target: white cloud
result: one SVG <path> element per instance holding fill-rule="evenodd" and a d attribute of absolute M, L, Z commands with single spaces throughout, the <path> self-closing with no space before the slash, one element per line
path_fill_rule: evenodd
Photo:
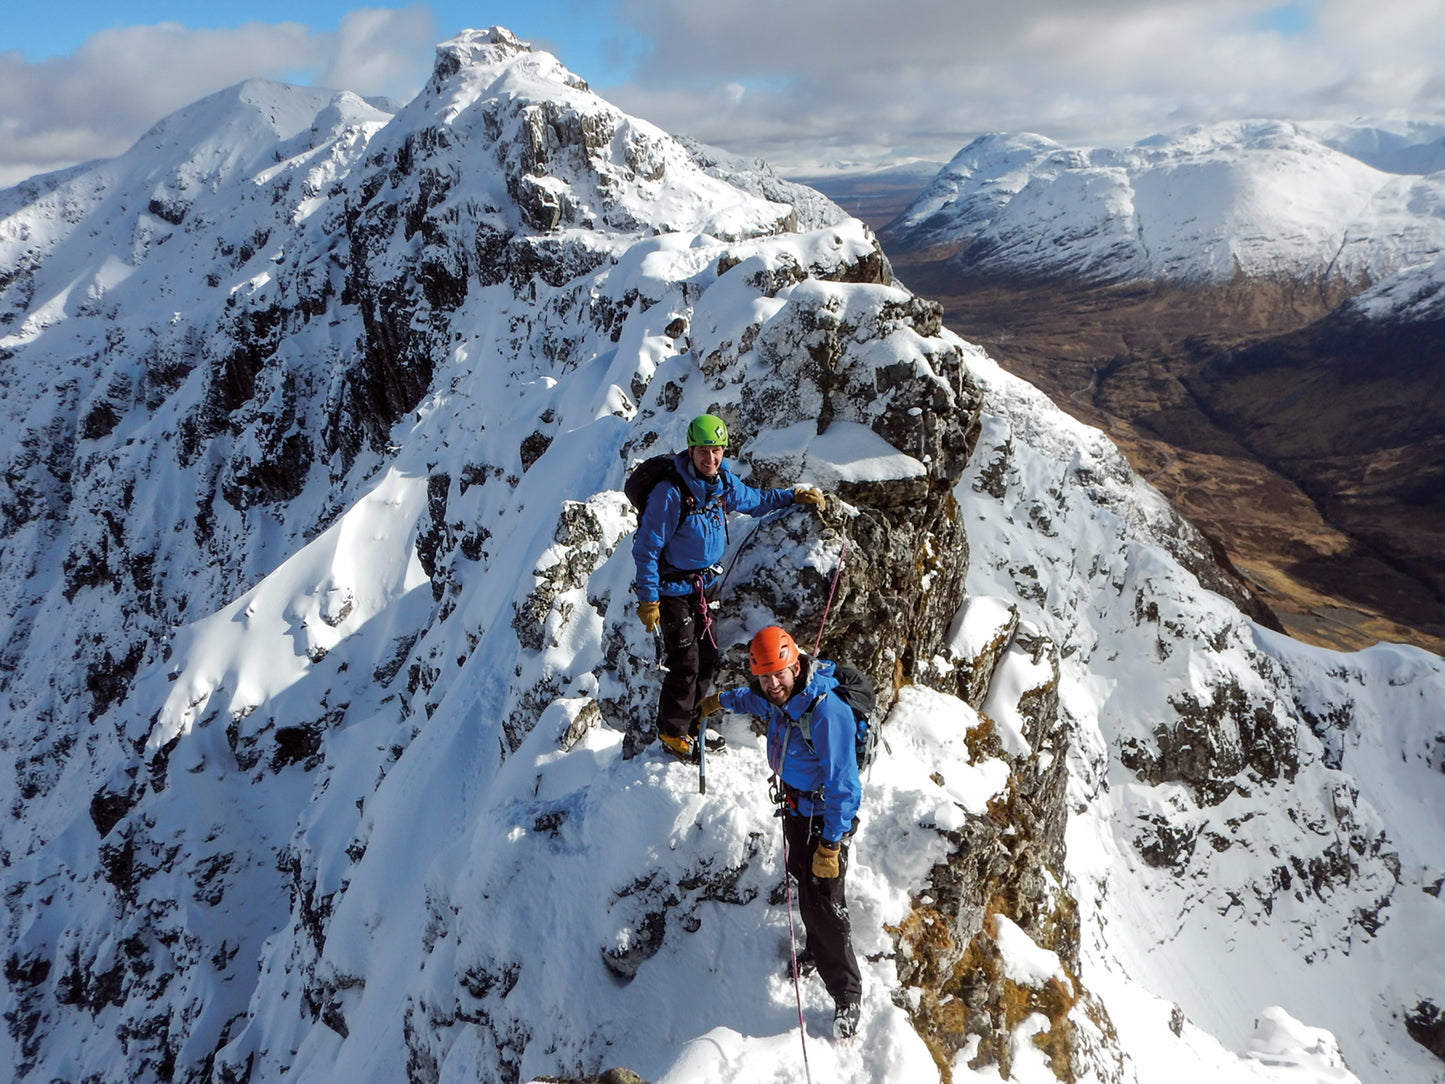
<path fill-rule="evenodd" d="M 1445 28 L 1436 0 L 1013 0 L 892 0 L 732 0 L 725 4 L 678 0 L 619 0 L 616 37 L 589 44 L 632 65 L 631 81 L 610 87 L 597 83 L 599 72 L 577 71 L 618 105 L 666 128 L 800 173 L 834 159 L 883 162 L 894 157 L 946 158 L 982 131 L 1033 130 L 1067 142 L 1118 143 L 1185 124 L 1257 116 L 1318 120 L 1401 115 L 1433 120 L 1445 112 Z M 405 100 L 420 87 L 430 68 L 437 33 L 429 9 L 419 3 L 403 10 L 359 9 L 345 15 L 334 32 L 320 33 L 295 23 L 258 24 L 222 31 L 192 31 L 173 24 L 97 33 L 73 56 L 31 64 L 16 53 L 0 53 L 0 184 L 86 158 L 118 154 L 159 118 L 215 90 L 253 76 L 307 81 Z M 528 39 L 529 27 L 520 18 L 509 28 Z"/>
<path fill-rule="evenodd" d="M 0 53 L 0 185 L 14 184 L 33 174 L 86 160 L 120 154 L 159 119 L 213 92 L 252 77 L 302 81 L 407 99 L 419 89 L 429 70 L 436 39 L 429 8 L 419 4 L 400 11 L 362 10 L 347 14 L 334 33 L 317 33 L 298 23 L 252 23 L 230 30 L 191 30 L 176 23 L 108 30 L 93 35 L 72 55 L 30 63 L 18 52 Z"/>
<path fill-rule="evenodd" d="M 417 93 L 428 74 L 437 42 L 435 25 L 429 8 L 423 4 L 415 4 L 403 10 L 361 9 L 352 11 L 343 16 L 334 35 L 329 35 L 330 47 L 323 74 L 317 82 L 329 87 L 351 90 L 364 95 L 382 94 L 406 101 Z"/>
<path fill-rule="evenodd" d="M 628 84 L 604 91 L 620 105 L 670 129 L 743 153 L 769 157 L 783 167 L 806 170 L 809 155 L 821 161 L 854 144 L 888 155 L 949 156 L 980 131 L 1025 129 L 1080 142 L 1124 142 L 1184 124 L 1261 115 L 1301 119 L 1403 114 L 1436 117 L 1444 110 L 1445 26 L 1434 0 L 1305 0 L 1287 6 L 1305 22 L 1298 34 L 1276 30 L 1284 0 L 1019 0 L 1007 5 L 979 0 L 897 0 L 884 8 L 869 0 L 735 0 L 727 5 L 700 5 L 691 0 L 621 0 L 621 15 L 659 44 Z M 728 99 L 724 88 L 741 80 L 754 88 L 743 98 Z M 785 88 L 756 90 L 754 81 Z"/>

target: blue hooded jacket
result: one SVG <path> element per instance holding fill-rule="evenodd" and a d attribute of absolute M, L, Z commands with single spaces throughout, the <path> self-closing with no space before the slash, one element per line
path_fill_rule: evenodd
<path fill-rule="evenodd" d="M 729 711 L 752 714 L 767 721 L 767 752 L 769 767 L 787 785 L 799 791 L 798 811 L 802 816 L 822 816 L 824 839 L 837 842 L 851 829 L 861 803 L 862 788 L 855 751 L 856 721 L 851 709 L 833 692 L 838 686 L 832 661 L 805 659 L 794 694 L 782 707 L 775 706 L 752 685 L 720 693 L 721 706 Z M 811 720 L 812 750 L 808 745 L 797 722 L 821 694 Z M 821 791 L 821 800 L 811 796 Z"/>
<path fill-rule="evenodd" d="M 674 457 L 674 466 L 695 502 L 694 511 L 682 518 L 683 500 L 676 485 L 668 480 L 655 485 L 641 514 L 633 545 L 637 597 L 642 601 L 657 601 L 661 595 L 686 595 L 696 588 L 695 577 L 679 574 L 703 572 L 705 590 L 714 586 L 719 575 L 709 570 L 723 559 L 727 542 L 725 515 L 730 512 L 762 515 L 793 504 L 792 489 L 757 490 L 738 479 L 723 462 L 713 483 L 705 482 L 694 469 L 688 452 L 680 452 Z"/>

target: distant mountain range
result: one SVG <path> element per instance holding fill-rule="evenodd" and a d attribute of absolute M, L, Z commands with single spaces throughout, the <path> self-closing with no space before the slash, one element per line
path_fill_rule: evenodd
<path fill-rule="evenodd" d="M 1445 172 L 1445 126 L 1425 124 L 1384 125 L 1239 121 L 1159 135 L 1122 148 L 1070 148 L 1030 133 L 983 135 L 962 150 L 879 236 L 906 282 L 943 303 L 953 327 L 989 342 L 1001 359 L 1048 390 L 1056 402 L 1113 431 L 1162 488 L 1256 573 L 1257 585 L 1297 631 L 1347 645 L 1379 636 L 1445 645 L 1445 574 L 1435 541 L 1445 525 Z"/>
<path fill-rule="evenodd" d="M 1093 283 L 1140 279 L 1219 283 L 1242 277 L 1376 283 L 1399 270 L 1433 260 L 1445 251 L 1445 178 L 1422 171 L 1445 169 L 1445 128 L 1430 133 L 1434 142 L 1383 149 L 1388 132 L 1259 120 L 1193 128 L 1119 148 L 1070 148 L 1031 134 L 981 136 L 958 153 L 909 208 L 884 230 L 887 243 L 907 249 L 956 244 L 959 268 L 976 274 L 1073 277 Z M 1409 163 L 1423 172 L 1384 172 Z"/>

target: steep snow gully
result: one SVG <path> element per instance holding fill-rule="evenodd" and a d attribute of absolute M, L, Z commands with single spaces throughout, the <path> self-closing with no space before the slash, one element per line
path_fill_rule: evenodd
<path fill-rule="evenodd" d="M 1246 621 L 1204 543 L 1095 431 L 1079 426 L 941 325 L 937 308 L 898 287 L 870 231 L 812 192 L 673 138 L 612 108 L 548 55 L 495 28 L 442 43 L 429 85 L 393 116 L 352 95 L 249 82 L 171 117 L 121 156 L 0 192 L 0 399 L 6 441 L 0 487 L 4 950 L 0 1063 L 24 1081 L 509 1081 L 594 1077 L 615 1065 L 666 1082 L 797 1080 L 837 1081 L 1439 1081 L 1445 1071 L 1445 740 L 1442 660 L 1387 644 L 1349 656 L 1305 648 Z M 630 464 L 680 443 L 688 418 L 706 410 L 728 419 L 733 466 L 756 485 L 814 483 L 833 495 L 823 518 L 797 510 L 734 525 L 721 643 L 732 682 L 751 630 L 776 620 L 812 645 L 830 581 L 843 565 L 820 653 L 866 667 L 884 694 L 886 747 L 869 775 L 848 888 L 866 990 L 860 1039 L 834 1044 L 824 991 L 784 979 L 788 922 L 760 739 L 748 719 L 725 715 L 705 797 L 691 769 L 655 755 L 644 732 L 656 690 L 655 649 L 632 616 L 629 507 L 619 489 Z"/>

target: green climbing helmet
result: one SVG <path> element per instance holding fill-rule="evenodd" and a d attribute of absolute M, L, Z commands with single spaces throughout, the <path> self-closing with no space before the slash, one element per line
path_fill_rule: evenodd
<path fill-rule="evenodd" d="M 713 447 L 726 447 L 728 443 L 727 427 L 723 420 L 711 414 L 703 414 L 693 419 L 687 430 L 687 443 L 689 448 L 698 446 Z"/>

